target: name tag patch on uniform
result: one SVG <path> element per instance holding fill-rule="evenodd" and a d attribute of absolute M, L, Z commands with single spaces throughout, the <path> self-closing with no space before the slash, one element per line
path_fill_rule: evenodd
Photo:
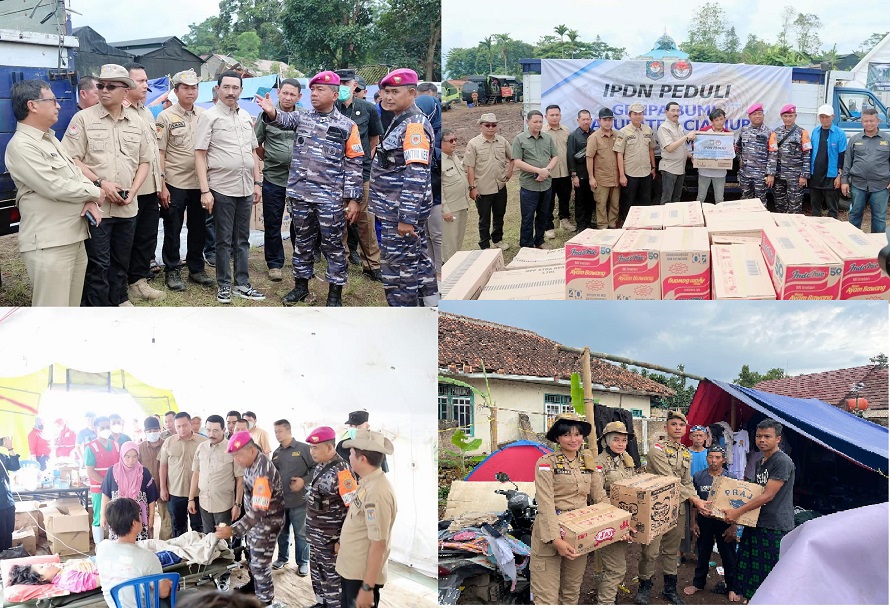
<path fill-rule="evenodd" d="M 407 127 L 403 145 L 404 158 L 406 164 L 417 163 L 429 165 L 430 147 L 429 142 L 426 137 L 422 124 L 418 123 L 410 123 Z"/>
<path fill-rule="evenodd" d="M 292 457 L 298 457 L 300 456 L 300 452 L 299 451 L 295 451 L 293 452 L 292 453 Z"/>
<path fill-rule="evenodd" d="M 880 147 L 881 146 L 888 146 L 888 142 L 883 140 L 879 142 Z"/>

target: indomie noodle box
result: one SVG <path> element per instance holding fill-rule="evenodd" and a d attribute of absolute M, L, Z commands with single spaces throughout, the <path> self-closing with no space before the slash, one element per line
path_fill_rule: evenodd
<path fill-rule="evenodd" d="M 563 512 L 558 515 L 561 538 L 570 544 L 579 555 L 585 554 L 613 543 L 620 541 L 631 528 L 631 514 L 607 503 L 600 503 L 570 511 Z"/>
<path fill-rule="evenodd" d="M 636 531 L 634 542 L 648 544 L 655 538 L 674 528 L 678 523 L 680 499 L 680 479 L 672 476 L 663 476 L 648 473 L 613 482 L 610 488 L 610 500 L 612 505 L 631 513 L 633 526 Z"/>

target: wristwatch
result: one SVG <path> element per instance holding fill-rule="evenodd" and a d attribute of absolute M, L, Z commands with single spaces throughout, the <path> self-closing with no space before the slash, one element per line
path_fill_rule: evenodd
<path fill-rule="evenodd" d="M 371 586 L 364 582 L 362 582 L 361 586 L 361 590 L 364 591 L 369 592 L 374 590 Z"/>
<path fill-rule="evenodd" d="M 97 187 L 101 188 L 101 184 L 103 180 L 102 178 L 99 178 L 93 182 L 93 186 L 94 185 Z"/>

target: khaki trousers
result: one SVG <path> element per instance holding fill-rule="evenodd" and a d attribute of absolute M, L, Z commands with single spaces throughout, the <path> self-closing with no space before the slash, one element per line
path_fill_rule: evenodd
<path fill-rule="evenodd" d="M 588 553 L 571 560 L 564 558 L 558 554 L 552 544 L 546 544 L 533 537 L 530 566 L 531 588 L 535 605 L 576 605 L 579 599 L 581 586 L 588 559 Z"/>
<path fill-rule="evenodd" d="M 443 221 L 442 228 L 442 264 L 446 262 L 458 251 L 459 251 L 465 236 L 468 213 L 467 209 L 453 212 L 453 221 Z"/>
<path fill-rule="evenodd" d="M 626 557 L 628 546 L 628 542 L 618 541 L 596 551 L 602 561 L 603 569 L 602 577 L 597 587 L 597 604 L 615 604 L 618 587 L 623 581 L 626 573 Z"/>
<path fill-rule="evenodd" d="M 159 499 L 156 504 L 155 512 L 160 519 L 160 526 L 158 530 L 158 540 L 169 540 L 172 536 L 172 519 L 167 506 L 168 503 Z"/>
<path fill-rule="evenodd" d="M 676 575 L 678 566 L 678 550 L 685 531 L 686 513 L 685 501 L 680 508 L 678 525 L 661 536 L 657 537 L 648 545 L 643 545 L 641 558 L 639 562 L 639 580 L 650 580 L 654 574 L 656 561 L 659 557 L 664 575 Z"/>
<path fill-rule="evenodd" d="M 380 270 L 380 251 L 375 228 L 375 216 L 368 211 L 369 189 L 369 181 L 364 181 L 363 186 L 363 193 L 358 217 L 356 221 L 359 233 L 359 253 L 364 270 Z M 347 247 L 347 230 L 344 229 L 342 242 L 345 250 Z"/>
<path fill-rule="evenodd" d="M 597 185 L 597 187 L 594 191 L 594 199 L 596 203 L 597 225 L 597 229 L 614 228 L 618 219 L 619 213 L 620 196 L 621 190 L 619 186 L 610 187 Z"/>
<path fill-rule="evenodd" d="M 79 307 L 81 302 L 88 259 L 83 240 L 72 244 L 46 248 L 23 252 L 22 255 L 26 270 L 32 285 L 32 306 L 60 306 Z"/>

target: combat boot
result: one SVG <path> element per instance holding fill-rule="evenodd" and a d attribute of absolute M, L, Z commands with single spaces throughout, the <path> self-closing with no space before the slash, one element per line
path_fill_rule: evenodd
<path fill-rule="evenodd" d="M 286 306 L 291 306 L 303 301 L 304 301 L 309 294 L 308 279 L 303 279 L 297 278 L 295 281 L 295 288 L 292 290 L 282 298 L 283 304 Z"/>
<path fill-rule="evenodd" d="M 677 576 L 665 574 L 664 577 L 664 587 L 661 595 L 671 603 L 675 605 L 685 605 L 685 602 L 677 591 Z"/>
<path fill-rule="evenodd" d="M 639 587 L 635 598 L 634 603 L 638 605 L 648 605 L 650 601 L 650 595 L 653 585 L 652 579 L 639 579 Z"/>
<path fill-rule="evenodd" d="M 253 575 L 249 573 L 249 578 L 248 582 L 242 585 L 235 588 L 235 591 L 239 593 L 246 594 L 255 595 L 255 584 L 254 580 Z"/>
<path fill-rule="evenodd" d="M 341 297 L 342 295 L 343 286 L 341 285 L 330 284 L 326 304 L 327 307 L 341 307 L 343 306 Z"/>

